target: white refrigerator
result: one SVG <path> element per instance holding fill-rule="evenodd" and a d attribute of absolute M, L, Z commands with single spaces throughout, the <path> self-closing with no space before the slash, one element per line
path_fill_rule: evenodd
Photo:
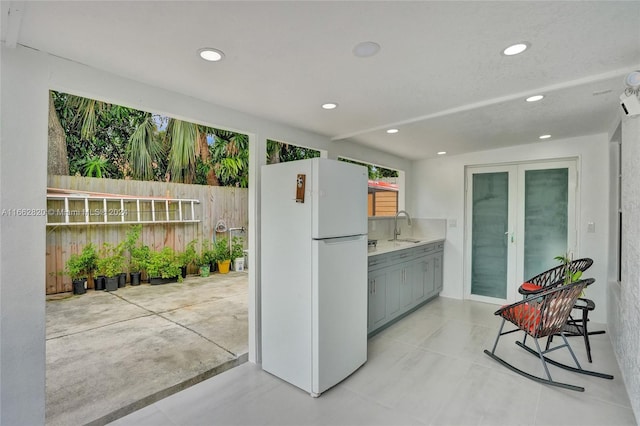
<path fill-rule="evenodd" d="M 311 159 L 263 166 L 261 177 L 261 302 L 262 369 L 302 389 L 316 397 L 348 376 L 367 361 L 367 171 L 365 167 L 327 159 Z"/>

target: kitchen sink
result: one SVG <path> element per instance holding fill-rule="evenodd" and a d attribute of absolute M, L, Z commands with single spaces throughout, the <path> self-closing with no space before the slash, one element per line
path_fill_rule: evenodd
<path fill-rule="evenodd" d="M 407 242 L 412 243 L 419 243 L 422 241 L 420 240 L 409 238 L 399 238 L 395 240 L 391 239 L 389 241 Z"/>

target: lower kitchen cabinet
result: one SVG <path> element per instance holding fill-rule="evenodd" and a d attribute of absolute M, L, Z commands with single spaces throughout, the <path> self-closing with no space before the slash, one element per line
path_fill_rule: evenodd
<path fill-rule="evenodd" d="M 434 279 L 435 291 L 439 293 L 443 288 L 443 252 L 439 251 L 433 255 L 434 261 Z"/>
<path fill-rule="evenodd" d="M 368 278 L 369 285 L 368 286 L 368 331 L 382 326 L 386 322 L 387 316 L 386 296 L 387 286 L 387 274 L 383 271 L 369 273 Z"/>
<path fill-rule="evenodd" d="M 432 295 L 434 288 L 434 260 L 432 255 L 427 255 L 419 258 L 413 262 L 414 277 L 413 284 L 413 290 L 414 302 L 418 304 L 426 300 L 428 296 Z"/>
<path fill-rule="evenodd" d="M 442 289 L 442 273 L 443 243 L 439 242 L 416 247 L 411 247 L 384 254 L 369 257 L 369 296 L 368 332 L 371 333 L 399 318 L 436 296 Z"/>

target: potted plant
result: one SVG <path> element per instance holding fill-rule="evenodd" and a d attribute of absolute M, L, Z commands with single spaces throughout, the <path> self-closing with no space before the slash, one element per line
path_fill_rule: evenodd
<path fill-rule="evenodd" d="M 140 285 L 141 279 L 141 275 L 142 271 L 146 270 L 146 266 L 148 262 L 150 254 L 150 250 L 148 246 L 144 245 L 134 247 L 129 250 L 130 254 L 129 270 L 130 272 L 130 282 L 132 286 Z"/>
<path fill-rule="evenodd" d="M 125 271 L 126 261 L 124 254 L 125 244 L 122 242 L 116 246 L 114 252 L 114 256 L 119 254 L 119 259 L 121 260 L 120 271 L 117 275 L 118 275 L 118 287 L 121 288 L 126 286 L 126 279 L 127 275 Z"/>
<path fill-rule="evenodd" d="M 96 263 L 98 274 L 106 277 L 105 284 L 105 289 L 108 291 L 112 291 L 117 290 L 118 286 L 119 278 L 124 266 L 124 257 L 122 254 L 122 248 L 119 246 L 114 246 L 108 243 L 104 243 Z"/>
<path fill-rule="evenodd" d="M 569 253 L 564 255 L 557 256 L 553 258 L 560 262 L 564 267 L 564 284 L 570 284 L 574 282 L 579 281 L 582 275 L 582 271 L 580 270 L 573 271 L 569 268 L 572 261 L 573 260 L 569 257 Z"/>
<path fill-rule="evenodd" d="M 235 271 L 244 271 L 244 246 L 242 237 L 234 236 L 232 240 L 231 255 L 232 260 L 233 258 L 234 268 Z"/>
<path fill-rule="evenodd" d="M 129 264 L 130 282 L 132 286 L 140 285 L 141 278 L 141 274 L 144 269 L 149 256 L 150 251 L 148 246 L 140 244 L 139 239 L 141 234 L 142 224 L 132 225 L 127 233 L 124 244 L 124 247 L 129 251 Z"/>
<path fill-rule="evenodd" d="M 201 256 L 200 257 L 199 266 L 209 265 L 209 272 L 212 273 L 216 270 L 216 261 L 217 261 L 216 257 L 215 246 L 211 245 L 209 240 L 204 240 L 202 244 Z"/>
<path fill-rule="evenodd" d="M 554 259 L 561 263 L 564 268 L 564 284 L 570 284 L 580 280 L 580 277 L 582 277 L 582 271 L 578 270 L 574 272 L 570 267 L 572 260 L 568 253 L 560 256 L 553 257 Z M 584 297 L 584 290 L 583 289 L 579 296 Z"/>
<path fill-rule="evenodd" d="M 219 273 L 225 274 L 229 272 L 230 265 L 231 261 L 231 251 L 228 244 L 228 240 L 225 238 L 221 238 L 214 243 L 214 247 L 215 257 Z"/>
<path fill-rule="evenodd" d="M 210 274 L 210 266 L 212 257 L 211 256 L 211 251 L 205 252 L 203 249 L 203 252 L 200 257 L 199 257 L 197 262 L 199 266 L 199 270 L 201 278 L 202 277 L 208 277 Z"/>
<path fill-rule="evenodd" d="M 86 293 L 85 282 L 86 284 L 86 277 L 81 255 L 75 253 L 70 256 L 65 265 L 64 274 L 69 275 L 72 280 L 72 284 L 73 294 L 82 294 Z"/>
<path fill-rule="evenodd" d="M 69 276 L 72 280 L 74 294 L 84 294 L 89 280 L 93 280 L 93 273 L 96 268 L 96 263 L 98 255 L 92 243 L 90 243 L 84 246 L 80 254 L 73 253 L 65 264 L 65 269 L 61 273 Z"/>
<path fill-rule="evenodd" d="M 161 251 L 151 251 L 149 257 L 147 264 L 147 273 L 149 277 L 150 284 L 155 285 L 178 281 L 182 282 L 181 269 L 182 264 L 171 247 L 165 246 Z"/>
<path fill-rule="evenodd" d="M 184 251 L 179 255 L 182 265 L 182 277 L 186 279 L 187 269 L 191 264 L 192 265 L 200 266 L 200 257 L 198 254 L 196 248 L 197 242 L 196 238 L 188 243 Z"/>

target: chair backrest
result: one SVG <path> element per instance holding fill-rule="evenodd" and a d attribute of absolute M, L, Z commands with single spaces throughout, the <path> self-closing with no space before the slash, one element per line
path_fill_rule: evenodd
<path fill-rule="evenodd" d="M 583 272 L 589 268 L 593 264 L 593 260 L 590 258 L 582 258 L 571 261 L 568 265 L 562 265 L 552 268 L 525 281 L 525 282 L 535 284 L 543 287 L 554 286 L 563 283 L 565 278 L 565 271 L 568 270 L 573 274 L 579 271 Z"/>
<path fill-rule="evenodd" d="M 548 336 L 559 332 L 567 321 L 576 300 L 586 286 L 594 282 L 593 277 L 565 285 L 560 285 L 540 293 L 535 296 L 501 308 L 495 314 L 503 317 L 531 336 L 538 338 Z"/>

